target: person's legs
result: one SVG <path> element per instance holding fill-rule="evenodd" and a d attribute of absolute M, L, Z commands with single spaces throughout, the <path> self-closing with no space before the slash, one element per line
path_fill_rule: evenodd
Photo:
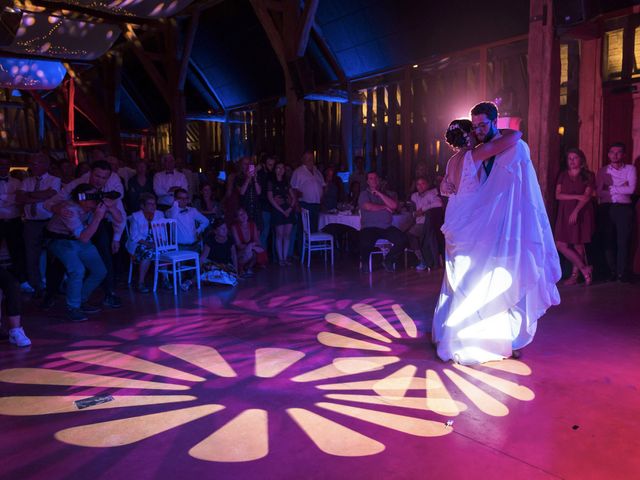
<path fill-rule="evenodd" d="M 271 232 L 271 212 L 263 210 L 262 213 L 262 226 L 260 234 L 260 240 L 263 247 L 268 250 L 268 239 Z"/>
<path fill-rule="evenodd" d="M 91 294 L 103 280 L 107 272 L 106 268 L 99 253 L 93 244 L 89 243 L 81 244 L 78 250 L 78 256 L 85 268 L 89 272 L 82 284 L 81 295 L 81 302 L 86 303 Z"/>
<path fill-rule="evenodd" d="M 139 262 L 138 283 L 138 285 L 144 285 L 145 281 L 146 275 L 152 263 L 150 259 L 144 259 Z"/>
<path fill-rule="evenodd" d="M 300 201 L 300 207 L 309 211 L 310 231 L 312 234 L 318 231 L 319 216 L 320 210 L 320 204 L 309 203 Z M 301 220 L 299 224 L 302 230 L 302 225 Z"/>
<path fill-rule="evenodd" d="M 424 235 L 424 224 L 420 224 L 416 223 L 410 229 L 407 233 L 409 247 L 415 254 L 420 264 L 424 264 L 424 257 L 422 253 L 421 245 L 421 241 Z"/>
<path fill-rule="evenodd" d="M 613 205 L 610 211 L 612 221 L 615 227 L 616 235 L 616 248 L 617 252 L 616 259 L 616 273 L 619 278 L 627 274 L 629 267 L 628 262 L 634 213 L 631 205 L 623 204 L 618 205 Z"/>
<path fill-rule="evenodd" d="M 9 342 L 19 347 L 25 347 L 31 345 L 31 341 L 26 335 L 21 325 L 21 295 L 20 286 L 16 278 L 5 269 L 0 266 L 0 303 L 3 297 L 6 299 L 6 310 L 8 318 L 9 334 Z"/>
<path fill-rule="evenodd" d="M 578 275 L 578 271 L 582 272 L 585 279 L 585 284 L 590 285 L 592 280 L 592 267 L 586 265 L 584 261 L 584 246 L 581 244 L 582 250 L 578 252 L 577 245 L 572 247 L 570 244 L 560 241 L 556 241 L 556 246 L 559 252 L 573 264 L 572 276 L 563 283 L 566 285 L 572 285 L 577 283 Z"/>
<path fill-rule="evenodd" d="M 383 238 L 385 230 L 380 228 L 368 227 L 370 228 L 365 228 L 360 231 L 359 240 L 360 261 L 363 267 L 368 267 L 369 255 L 373 251 L 375 243 L 378 239 Z"/>
<path fill-rule="evenodd" d="M 282 225 L 283 229 L 282 248 L 283 260 L 287 263 L 287 252 L 289 251 L 290 239 L 292 235 L 292 231 L 293 225 L 291 224 Z"/>
<path fill-rule="evenodd" d="M 66 294 L 67 306 L 71 309 L 79 309 L 81 305 L 82 297 L 83 280 L 85 272 L 85 268 L 78 254 L 79 248 L 75 244 L 81 242 L 74 240 L 66 240 L 54 239 L 49 246 L 49 251 L 59 259 L 64 266 L 67 273 L 67 279 Z"/>
<path fill-rule="evenodd" d="M 598 210 L 598 225 L 601 230 L 602 237 L 604 244 L 606 262 L 611 276 L 615 278 L 616 272 L 616 257 L 615 253 L 616 237 L 616 232 L 614 224 L 611 217 L 611 204 L 600 204 Z"/>
<path fill-rule="evenodd" d="M 393 247 L 390 250 L 385 260 L 389 266 L 390 265 L 398 262 L 407 244 L 407 235 L 396 227 L 392 226 L 383 230 L 382 235 L 378 238 L 383 238 L 393 243 Z"/>
<path fill-rule="evenodd" d="M 284 247 L 284 225 L 276 225 L 275 228 L 275 240 L 276 250 L 278 261 L 282 264 L 286 259 L 286 254 L 287 250 Z"/>
<path fill-rule="evenodd" d="M 25 250 L 26 270 L 27 279 L 29 283 L 37 292 L 41 292 L 43 288 L 43 283 L 40 268 L 40 259 L 44 243 L 44 230 L 46 226 L 46 222 L 32 221 L 27 220 L 24 224 L 23 230 Z"/>
<path fill-rule="evenodd" d="M 115 277 L 113 265 L 113 256 L 111 248 L 113 233 L 113 229 L 111 223 L 103 219 L 91 240 L 93 244 L 96 248 L 101 258 L 106 271 L 104 278 L 101 285 L 105 293 L 105 305 L 109 306 L 116 309 L 122 305 L 120 300 L 115 294 Z"/>
<path fill-rule="evenodd" d="M 6 241 L 11 259 L 13 273 L 21 284 L 27 280 L 25 258 L 25 253 L 23 237 L 23 225 L 20 217 L 8 220 L 7 220 L 5 225 L 6 231 Z"/>
<path fill-rule="evenodd" d="M 437 268 L 439 265 L 439 258 L 444 252 L 444 239 L 441 230 L 443 219 L 443 208 L 434 208 L 428 210 L 425 214 L 425 227 L 422 245 L 423 254 L 426 260 L 427 265 L 432 268 Z"/>

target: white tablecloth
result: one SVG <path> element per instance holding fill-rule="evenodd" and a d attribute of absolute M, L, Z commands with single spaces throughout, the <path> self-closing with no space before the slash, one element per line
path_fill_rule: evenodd
<path fill-rule="evenodd" d="M 361 222 L 360 215 L 348 214 L 339 214 L 320 213 L 319 218 L 319 229 L 322 230 L 327 224 L 339 224 L 348 226 L 359 231 L 361 228 Z M 403 231 L 409 230 L 413 223 L 413 218 L 410 213 L 404 212 L 406 213 L 393 214 L 392 225 Z"/>

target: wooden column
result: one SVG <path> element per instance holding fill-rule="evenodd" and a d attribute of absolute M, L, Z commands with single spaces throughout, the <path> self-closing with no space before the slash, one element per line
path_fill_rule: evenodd
<path fill-rule="evenodd" d="M 411 70 L 407 67 L 404 72 L 404 77 L 401 84 L 401 103 L 400 108 L 401 120 L 400 135 L 402 148 L 400 159 L 400 178 L 403 186 L 403 190 L 408 193 L 411 180 L 412 154 L 413 148 L 411 134 L 412 130 L 411 121 L 412 105 Z"/>
<path fill-rule="evenodd" d="M 579 126 L 579 147 L 586 155 L 588 168 L 595 173 L 601 165 L 603 157 L 602 128 L 603 103 L 601 69 L 602 53 L 602 39 L 585 40 L 581 41 L 581 50 L 579 80 L 579 100 L 578 104 Z"/>
<path fill-rule="evenodd" d="M 346 166 L 349 172 L 353 171 L 353 138 L 354 120 L 352 98 L 351 87 L 349 84 L 346 91 L 348 92 L 347 103 L 340 104 L 341 112 L 341 136 L 342 154 L 341 154 L 343 166 Z"/>
<path fill-rule="evenodd" d="M 552 200 L 555 181 L 559 168 L 560 153 L 559 148 L 559 105 L 560 65 L 559 44 L 554 32 L 552 17 L 553 7 L 553 0 L 530 0 L 530 23 L 528 53 L 529 90 L 528 141 L 531 152 L 531 159 L 536 170 L 543 196 L 548 208 Z"/>

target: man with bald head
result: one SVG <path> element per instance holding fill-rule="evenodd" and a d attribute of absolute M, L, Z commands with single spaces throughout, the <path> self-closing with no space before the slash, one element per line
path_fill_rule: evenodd
<path fill-rule="evenodd" d="M 46 154 L 38 153 L 31 157 L 29 164 L 30 176 L 23 180 L 20 188 L 16 193 L 16 200 L 23 205 L 25 255 L 26 259 L 26 273 L 29 284 L 36 290 L 36 296 L 40 296 L 44 286 L 40 269 L 40 257 L 44 247 L 45 239 L 44 235 L 47 222 L 52 218 L 52 213 L 43 207 L 43 202 L 55 196 L 61 190 L 61 179 L 48 173 L 50 165 L 50 159 Z"/>
<path fill-rule="evenodd" d="M 320 204 L 325 184 L 324 177 L 314 165 L 314 156 L 313 152 L 308 151 L 303 154 L 301 161 L 302 165 L 293 172 L 290 183 L 292 188 L 298 191 L 300 195 L 299 203 L 300 207 L 309 211 L 311 231 L 312 233 L 318 231 L 318 223 L 320 208 Z"/>

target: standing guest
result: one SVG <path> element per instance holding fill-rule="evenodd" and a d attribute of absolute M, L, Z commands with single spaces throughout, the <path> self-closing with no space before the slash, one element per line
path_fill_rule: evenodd
<path fill-rule="evenodd" d="M 416 266 L 416 270 L 421 271 L 431 268 L 436 265 L 439 253 L 439 247 L 443 242 L 439 242 L 437 234 L 442 223 L 437 221 L 435 209 L 441 209 L 441 217 L 443 217 L 443 202 L 439 195 L 436 188 L 429 189 L 429 184 L 425 177 L 419 177 L 416 181 L 416 185 L 417 191 L 411 195 L 410 199 L 415 208 L 414 216 L 415 218 L 415 224 L 411 227 L 407 233 L 409 242 L 409 248 L 413 250 L 420 263 Z M 428 216 L 433 217 L 432 221 L 427 221 Z M 431 250 L 435 248 L 435 252 Z"/>
<path fill-rule="evenodd" d="M 300 207 L 309 211 L 311 233 L 318 231 L 318 224 L 320 208 L 320 204 L 325 184 L 324 178 L 320 172 L 314 165 L 314 157 L 313 152 L 306 151 L 302 157 L 302 165 L 295 169 L 291 178 L 291 187 L 299 192 L 300 196 L 299 203 Z M 302 226 L 300 226 L 300 231 L 302 231 Z"/>
<path fill-rule="evenodd" d="M 240 276 L 249 276 L 253 275 L 253 266 L 257 265 L 262 266 L 266 265 L 268 261 L 267 255 L 259 240 L 259 231 L 255 223 L 249 220 L 247 212 L 243 208 L 239 208 L 236 218 L 236 223 L 232 226 L 232 231 L 237 251 L 239 272 Z"/>
<path fill-rule="evenodd" d="M 355 199 L 356 204 L 359 196 L 360 190 L 362 186 L 366 185 L 367 181 L 367 174 L 365 168 L 365 164 L 363 156 L 356 156 L 354 159 L 354 168 L 350 175 L 348 181 L 350 197 Z M 353 184 L 357 183 L 357 185 Z"/>
<path fill-rule="evenodd" d="M 107 156 L 105 160 L 109 163 L 111 167 L 111 171 L 116 174 L 117 174 L 123 186 L 123 191 L 127 185 L 129 179 L 131 175 L 130 175 L 128 170 L 124 172 L 128 174 L 126 178 L 120 173 L 124 171 L 123 170 L 121 161 L 117 157 L 110 155 L 112 156 Z"/>
<path fill-rule="evenodd" d="M 151 176 L 148 171 L 148 165 L 143 159 L 139 159 L 135 165 L 135 175 L 130 178 L 127 185 L 126 196 L 126 202 L 125 202 L 128 212 L 136 211 L 140 206 L 140 196 L 144 193 L 154 194 L 153 181 Z"/>
<path fill-rule="evenodd" d="M 176 166 L 178 171 L 184 175 L 187 181 L 187 190 L 189 194 L 190 198 L 194 198 L 198 194 L 199 190 L 199 174 L 193 171 L 193 169 L 188 166 L 186 161 L 179 157 L 176 161 Z"/>
<path fill-rule="evenodd" d="M 280 266 L 290 265 L 287 259 L 293 224 L 295 223 L 295 215 L 294 211 L 295 201 L 295 197 L 285 176 L 285 167 L 282 162 L 278 162 L 275 167 L 275 173 L 268 184 L 267 189 L 267 197 L 272 207 L 271 221 L 275 229 L 275 243 Z"/>
<path fill-rule="evenodd" d="M 261 245 L 267 245 L 268 240 L 271 229 L 272 207 L 267 195 L 269 182 L 272 181 L 275 172 L 274 171 L 277 159 L 274 155 L 266 155 L 258 171 L 258 183 L 261 189 L 260 202 L 262 212 L 261 225 Z"/>
<path fill-rule="evenodd" d="M 137 286 L 137 290 L 141 293 L 149 293 L 149 289 L 145 283 L 145 278 L 155 254 L 155 246 L 151 224 L 151 222 L 165 218 L 162 212 L 158 211 L 155 197 L 152 193 L 144 192 L 139 196 L 140 206 L 140 210 L 131 215 L 129 223 L 129 236 L 126 246 L 127 250 L 139 263 L 139 269 Z"/>
<path fill-rule="evenodd" d="M 215 219 L 222 218 L 224 217 L 223 210 L 214 193 L 214 189 L 212 185 L 208 183 L 203 183 L 200 187 L 200 195 L 194 199 L 194 207 L 198 209 L 209 221 L 211 225 Z"/>
<path fill-rule="evenodd" d="M 9 336 L 9 342 L 18 347 L 26 347 L 31 345 L 31 341 L 26 335 L 21 325 L 21 309 L 22 311 L 20 285 L 14 276 L 4 268 L 0 266 L 0 299 L 6 299 L 6 313 L 8 318 Z"/>
<path fill-rule="evenodd" d="M 624 143 L 613 143 L 608 150 L 609 165 L 603 167 L 599 170 L 596 178 L 597 194 L 599 201 L 599 223 L 603 231 L 606 258 L 610 273 L 610 280 L 630 282 L 629 268 L 629 251 L 634 214 L 631 202 L 631 196 L 635 191 L 637 180 L 637 174 L 634 166 L 625 164 L 626 148 Z"/>
<path fill-rule="evenodd" d="M 235 180 L 235 185 L 239 195 L 240 205 L 246 212 L 250 220 L 260 228 L 262 221 L 262 209 L 260 203 L 260 197 L 262 190 L 260 185 L 257 180 L 257 173 L 256 166 L 251 163 L 249 157 L 244 157 L 239 160 L 240 169 L 240 173 Z"/>
<path fill-rule="evenodd" d="M 339 176 L 335 175 L 335 166 L 326 168 L 324 177 L 325 185 L 323 195 L 321 201 L 321 207 L 323 211 L 336 210 L 338 206 L 344 199 L 344 189 L 342 181 Z"/>
<path fill-rule="evenodd" d="M 66 205 L 65 201 L 70 200 L 73 189 L 83 183 L 89 184 L 94 187 L 96 191 L 102 194 L 108 193 L 114 195 L 118 195 L 117 199 L 104 198 L 104 202 L 110 207 L 112 206 L 120 212 L 118 216 L 113 215 L 111 207 L 103 219 L 96 233 L 92 237 L 92 241 L 100 254 L 107 271 L 102 286 L 105 293 L 104 305 L 113 308 L 120 308 L 122 304 L 121 299 L 115 294 L 115 274 L 113 258 L 120 249 L 120 241 L 125 227 L 126 215 L 122 200 L 124 191 L 120 178 L 116 173 L 112 172 L 110 164 L 104 160 L 97 160 L 92 163 L 89 172 L 65 186 L 58 195 L 51 198 L 44 203 L 44 207 L 55 214 L 60 214 Z M 47 286 L 49 291 L 50 280 L 48 268 L 47 277 Z M 59 281 L 54 281 L 52 288 L 57 288 Z M 53 294 L 51 290 L 46 295 Z"/>
<path fill-rule="evenodd" d="M 175 200 L 171 208 L 166 211 L 166 217 L 177 220 L 177 241 L 181 250 L 200 251 L 199 239 L 209 224 L 209 220 L 195 208 L 188 206 L 189 200 L 189 196 L 186 189 L 179 188 L 174 191 Z"/>
<path fill-rule="evenodd" d="M 379 190 L 380 186 L 380 181 L 376 172 L 369 172 L 367 176 L 367 189 L 361 192 L 359 199 L 359 206 L 361 213 L 362 228 L 360 232 L 360 256 L 363 269 L 367 265 L 369 256 L 375 244 L 378 239 L 386 239 L 393 244 L 383 263 L 385 270 L 394 271 L 394 265 L 404 250 L 407 241 L 406 235 L 392 224 L 393 212 L 398 208 L 398 202 L 384 192 Z"/>
<path fill-rule="evenodd" d="M 175 169 L 175 158 L 170 154 L 162 156 L 162 164 L 163 170 L 155 174 L 153 178 L 153 188 L 158 200 L 158 208 L 162 211 L 166 211 L 173 205 L 174 201 L 175 191 L 181 188 L 188 192 L 188 183 L 184 174 Z"/>
<path fill-rule="evenodd" d="M 98 312 L 100 309 L 89 304 L 88 300 L 92 292 L 101 282 L 106 274 L 106 269 L 102 259 L 96 247 L 91 241 L 92 237 L 96 234 L 106 213 L 110 212 L 113 217 L 119 220 L 120 212 L 113 202 L 109 204 L 91 199 L 86 199 L 86 195 L 97 192 L 96 188 L 90 184 L 83 183 L 75 187 L 71 193 L 72 201 L 65 201 L 57 213 L 53 217 L 47 227 L 47 234 L 50 239 L 48 250 L 61 261 L 67 273 L 66 299 L 69 319 L 76 322 L 88 320 L 86 314 Z"/>
<path fill-rule="evenodd" d="M 21 288 L 25 291 L 34 292 L 33 288 L 26 282 L 27 278 L 25 266 L 25 255 L 23 239 L 23 227 L 21 219 L 21 207 L 17 201 L 16 194 L 20 189 L 21 181 L 9 175 L 10 171 L 10 161 L 6 158 L 0 158 L 0 243 L 5 240 L 9 253 L 11 261 L 11 271 L 19 280 L 21 284 Z"/>
<path fill-rule="evenodd" d="M 571 276 L 563 284 L 568 285 L 575 285 L 581 272 L 587 285 L 591 285 L 592 281 L 592 273 L 593 269 L 587 262 L 584 245 L 590 243 L 595 229 L 595 216 L 592 198 L 595 188 L 595 175 L 586 169 L 586 156 L 579 148 L 570 148 L 567 153 L 567 169 L 560 173 L 556 185 L 556 192 L 555 196 L 558 201 L 558 211 L 554 234 L 557 248 L 573 265 Z"/>
<path fill-rule="evenodd" d="M 61 179 L 48 173 L 50 166 L 50 160 L 47 155 L 39 153 L 31 157 L 29 167 L 32 176 L 23 181 L 20 188 L 16 193 L 16 198 L 19 203 L 24 204 L 23 217 L 24 240 L 26 259 L 26 274 L 30 285 L 34 288 L 37 298 L 41 295 L 44 289 L 44 284 L 40 268 L 40 258 L 45 246 L 45 227 L 53 215 L 43 207 L 45 201 L 55 196 L 61 189 Z"/>
<path fill-rule="evenodd" d="M 230 226 L 235 220 L 240 203 L 240 196 L 238 191 L 235 187 L 236 179 L 238 175 L 238 170 L 240 167 L 239 162 L 235 163 L 228 163 L 226 175 L 225 192 L 223 200 L 223 204 L 224 216 L 228 226 Z"/>

